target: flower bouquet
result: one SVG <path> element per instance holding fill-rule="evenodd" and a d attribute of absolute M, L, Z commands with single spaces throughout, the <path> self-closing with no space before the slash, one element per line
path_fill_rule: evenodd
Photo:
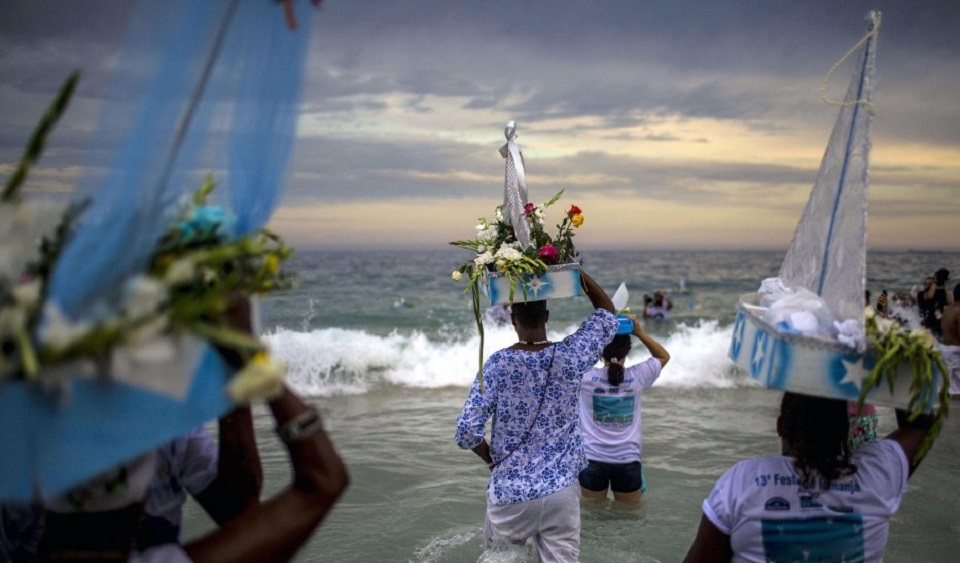
<path fill-rule="evenodd" d="M 480 292 L 486 294 L 493 305 L 512 302 L 575 296 L 580 294 L 579 255 L 573 241 L 576 231 L 584 222 L 582 211 L 577 205 L 571 205 L 556 226 L 556 234 L 552 235 L 546 230 L 547 212 L 563 195 L 562 189 L 546 202 L 535 204 L 528 201 L 522 155 L 516 142 L 516 124 L 511 120 L 504 131 L 508 142 L 499 150 L 506 161 L 504 203 L 496 208 L 493 220 L 481 217 L 476 228 L 477 234 L 474 239 L 455 241 L 449 244 L 474 252 L 472 256 L 451 272 L 453 281 L 467 280 L 466 292 L 471 292 L 473 309 L 480 336 L 480 365 L 483 361 L 483 323 L 480 308 Z"/>

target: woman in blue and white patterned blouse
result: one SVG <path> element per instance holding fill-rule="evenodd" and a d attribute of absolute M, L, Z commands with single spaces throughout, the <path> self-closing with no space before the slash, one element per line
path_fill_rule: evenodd
<path fill-rule="evenodd" d="M 586 466 L 578 411 L 579 391 L 582 373 L 597 363 L 604 348 L 614 336 L 618 325 L 611 300 L 593 279 L 582 272 L 583 287 L 595 310 L 573 334 L 554 344 L 546 339 L 546 324 L 549 314 L 544 301 L 517 303 L 512 306 L 512 319 L 519 341 L 511 347 L 493 353 L 483 366 L 483 388 L 475 381 L 457 423 L 455 439 L 460 448 L 473 450 L 493 472 L 487 491 L 487 509 L 484 530 L 485 546 L 489 549 L 524 543 L 529 537 L 534 539 L 542 562 L 579 560 L 580 516 L 578 474 Z M 485 438 L 485 424 L 491 417 L 494 423 L 490 443 Z"/>

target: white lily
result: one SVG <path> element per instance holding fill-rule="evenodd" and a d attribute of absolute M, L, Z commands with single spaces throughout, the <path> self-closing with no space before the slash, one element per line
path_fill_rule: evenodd
<path fill-rule="evenodd" d="M 227 384 L 226 391 L 229 397 L 236 402 L 243 404 L 263 400 L 268 400 L 276 396 L 282 391 L 286 368 L 284 364 L 263 353 L 259 353 Z"/>

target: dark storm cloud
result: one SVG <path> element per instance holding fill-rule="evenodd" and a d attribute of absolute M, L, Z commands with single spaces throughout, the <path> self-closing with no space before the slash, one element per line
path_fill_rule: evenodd
<path fill-rule="evenodd" d="M 642 126 L 670 118 L 737 120 L 758 131 L 786 131 L 813 119 L 827 131 L 836 112 L 820 108 L 817 89 L 825 72 L 862 33 L 866 11 L 878 6 L 885 14 L 879 47 L 876 141 L 900 139 L 957 146 L 960 110 L 952 100 L 960 85 L 960 15 L 953 2 L 674 2 L 449 2 L 438 0 L 412 2 L 327 0 L 313 18 L 314 28 L 302 106 L 312 119 L 349 124 L 358 112 L 374 116 L 388 109 L 387 95 L 401 96 L 404 111 L 428 115 L 436 111 L 431 99 L 454 98 L 463 112 L 499 112 L 543 131 L 573 135 L 588 128 L 611 131 L 606 138 L 628 138 L 616 129 Z M 43 108 L 68 72 L 80 66 L 85 72 L 71 113 L 63 120 L 45 166 L 105 165 L 105 147 L 116 140 L 90 137 L 99 103 L 108 93 L 108 79 L 131 9 L 127 3 L 100 1 L 70 2 L 24 0 L 4 3 L 0 28 L 0 158 L 11 163 Z M 466 177 L 496 177 L 485 148 L 470 144 L 393 142 L 375 134 L 353 138 L 309 137 L 299 141 L 294 167 L 302 176 L 288 190 L 294 198 L 327 197 L 340 200 L 420 196 L 458 197 L 474 188 Z M 809 184 L 809 171 L 786 166 L 684 162 L 670 164 L 585 152 L 561 161 L 537 161 L 536 166 L 552 175 L 601 171 L 614 181 L 589 187 L 595 190 L 654 190 L 655 195 L 679 200 L 728 197 L 699 188 L 710 181 L 764 185 Z M 707 141 L 659 131 L 632 138 L 663 143 Z M 134 68 L 120 69 L 114 80 L 142 80 Z M 839 72 L 830 90 L 842 92 L 848 73 Z M 559 119 L 591 117 L 572 126 L 558 123 Z M 441 180 L 447 173 L 459 173 L 458 180 Z"/>

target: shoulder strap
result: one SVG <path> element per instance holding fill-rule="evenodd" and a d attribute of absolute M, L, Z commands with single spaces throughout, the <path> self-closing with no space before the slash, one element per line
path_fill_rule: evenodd
<path fill-rule="evenodd" d="M 531 421 L 530 425 L 521 440 L 514 449 L 505 456 L 499 460 L 494 460 L 493 465 L 493 469 L 515 453 L 532 435 L 532 431 L 541 411 L 547 393 L 547 389 L 550 383 L 550 377 L 556 353 L 556 345 L 554 343 L 550 362 L 547 369 L 547 373 L 544 382 L 544 388 L 534 416 Z"/>

